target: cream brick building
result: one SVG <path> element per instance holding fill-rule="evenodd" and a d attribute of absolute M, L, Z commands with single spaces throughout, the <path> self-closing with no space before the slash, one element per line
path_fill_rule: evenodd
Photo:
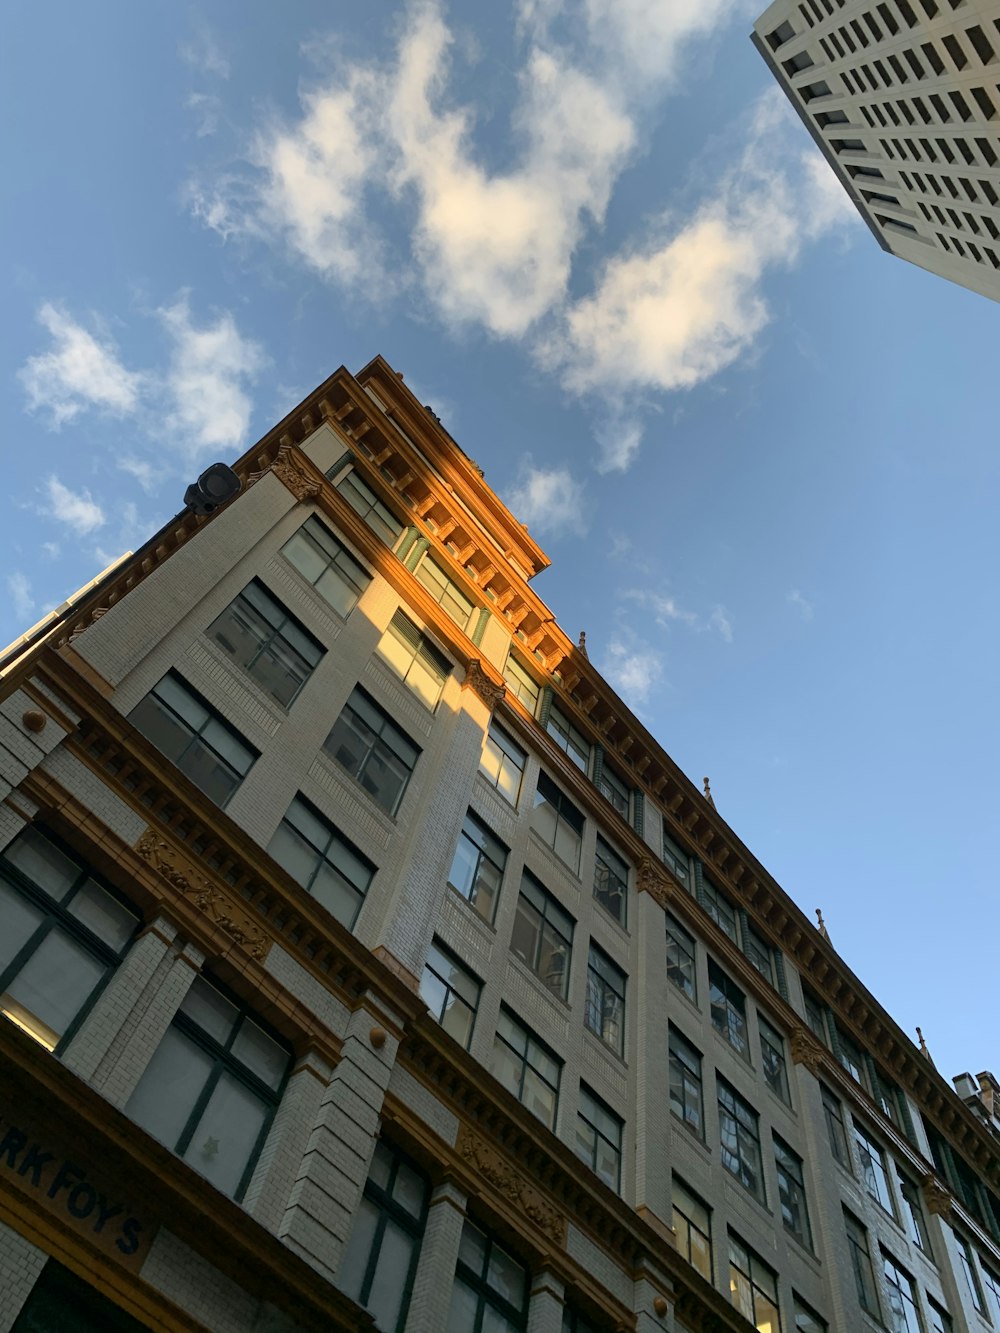
<path fill-rule="evenodd" d="M 775 0 L 755 23 L 752 39 L 882 248 L 994 300 L 1000 299 L 1000 5 L 992 0 Z"/>
<path fill-rule="evenodd" d="M 967 1075 L 957 1096 L 595 670 L 531 587 L 547 559 L 461 449 L 380 358 L 355 377 L 341 368 L 236 464 L 243 491 L 208 519 L 185 513 L 3 656 L 0 710 L 0 1038 L 0 1331 L 157 1329 L 268 1333 L 375 1327 L 395 1333 L 653 1333 L 987 1329 L 1000 1326 L 1000 1140 Z M 981 1074 L 983 1106 L 997 1085 Z"/>

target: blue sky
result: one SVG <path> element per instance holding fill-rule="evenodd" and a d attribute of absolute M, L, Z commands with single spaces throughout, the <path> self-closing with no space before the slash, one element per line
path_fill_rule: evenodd
<path fill-rule="evenodd" d="M 98 1 L 14 7 L 8 14 L 2 85 L 5 122 L 18 130 L 7 152 L 2 351 L 7 517 L 0 534 L 4 642 L 178 510 L 185 485 L 207 462 L 234 457 L 342 362 L 354 371 L 381 352 L 434 409 L 554 560 L 535 585 L 570 633 L 585 628 L 592 658 L 693 780 L 709 774 L 719 811 L 809 915 L 821 906 L 836 947 L 907 1032 L 921 1024 L 942 1074 L 995 1067 L 998 596 L 997 305 L 883 254 L 854 214 L 747 39 L 756 7 L 717 0 L 523 0 L 513 6 L 207 3 L 195 6 Z"/>

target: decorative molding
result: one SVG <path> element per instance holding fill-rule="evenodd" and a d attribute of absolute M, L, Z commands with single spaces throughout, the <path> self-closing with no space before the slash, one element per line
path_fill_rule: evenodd
<path fill-rule="evenodd" d="M 379 945 L 373 951 L 373 956 L 381 962 L 402 984 L 415 993 L 419 994 L 420 979 L 413 973 L 384 945 Z"/>
<path fill-rule="evenodd" d="M 824 1063 L 825 1049 L 807 1028 L 797 1027 L 790 1032 L 790 1048 L 793 1063 L 804 1065 L 814 1076 L 819 1074 Z"/>
<path fill-rule="evenodd" d="M 528 1180 L 511 1167 L 504 1155 L 462 1124 L 456 1149 L 500 1195 L 512 1203 L 545 1234 L 562 1247 L 566 1244 L 567 1219 L 554 1208 Z"/>
<path fill-rule="evenodd" d="M 481 661 L 477 659 L 471 659 L 468 664 L 465 677 L 462 683 L 462 689 L 471 689 L 487 706 L 492 712 L 506 695 L 506 686 L 493 681 L 483 669 Z"/>
<path fill-rule="evenodd" d="M 271 468 L 272 472 L 287 488 L 299 503 L 318 497 L 322 488 L 321 483 L 312 478 L 303 463 L 301 456 L 296 448 L 290 445 L 283 445 L 279 451 Z"/>
<path fill-rule="evenodd" d="M 254 924 L 250 916 L 223 893 L 190 862 L 180 857 L 175 849 L 152 829 L 147 829 L 135 845 L 136 852 L 160 874 L 173 887 L 208 917 L 251 957 L 259 962 L 265 959 L 272 943 L 271 939 Z"/>
<path fill-rule="evenodd" d="M 950 1216 L 954 1203 L 954 1198 L 946 1186 L 935 1175 L 929 1175 L 920 1183 L 926 1208 L 931 1215 L 941 1216 L 946 1219 Z"/>
<path fill-rule="evenodd" d="M 661 867 L 654 859 L 646 857 L 642 859 L 637 867 L 636 884 L 638 892 L 648 892 L 662 908 L 666 909 L 673 895 L 673 888 Z"/>

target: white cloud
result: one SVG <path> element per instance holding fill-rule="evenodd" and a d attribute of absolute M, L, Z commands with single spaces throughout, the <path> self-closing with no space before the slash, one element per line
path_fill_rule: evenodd
<path fill-rule="evenodd" d="M 102 340 L 90 333 L 57 306 L 47 302 L 39 310 L 37 318 L 51 336 L 53 343 L 51 350 L 29 359 L 17 373 L 26 391 L 29 411 L 44 410 L 52 426 L 57 429 L 89 406 L 112 416 L 127 416 L 138 409 L 143 376 L 125 369 L 109 339 Z"/>
<path fill-rule="evenodd" d="M 41 548 L 50 559 L 55 559 L 59 557 L 61 550 L 59 544 L 51 541 L 46 541 L 41 544 Z"/>
<path fill-rule="evenodd" d="M 677 623 L 697 632 L 715 631 L 727 643 L 733 641 L 733 627 L 731 615 L 722 604 L 717 604 L 707 615 L 693 611 L 679 603 L 675 595 L 647 589 L 629 588 L 621 594 L 621 600 L 633 602 L 651 612 L 655 623 L 666 630 Z"/>
<path fill-rule="evenodd" d="M 182 60 L 198 73 L 227 80 L 230 74 L 230 63 L 218 40 L 205 23 L 201 22 L 194 36 L 178 50 Z"/>
<path fill-rule="evenodd" d="M 168 414 L 164 427 L 171 449 L 188 460 L 210 449 L 228 450 L 238 447 L 245 439 L 253 404 L 247 390 L 267 362 L 260 345 L 241 336 L 230 313 L 224 311 L 215 321 L 198 328 L 192 321 L 187 294 L 182 293 L 172 305 L 158 312 L 173 344 L 166 384 L 169 401 Z"/>
<path fill-rule="evenodd" d="M 787 602 L 797 610 L 803 620 L 807 622 L 811 621 L 814 616 L 814 605 L 797 589 L 792 589 L 787 596 Z"/>
<path fill-rule="evenodd" d="M 547 537 L 569 534 L 582 535 L 588 526 L 583 484 L 565 467 L 548 469 L 535 467 L 527 457 L 523 462 L 515 485 L 506 493 L 505 502 L 517 519 L 533 531 L 542 530 Z"/>
<path fill-rule="evenodd" d="M 152 462 L 141 459 L 133 455 L 124 455 L 115 459 L 119 470 L 133 477 L 147 494 L 153 493 L 163 476 L 163 467 L 156 467 Z"/>
<path fill-rule="evenodd" d="M 36 603 L 32 594 L 30 582 L 25 574 L 19 570 L 6 576 L 6 584 L 14 615 L 20 620 L 24 620 L 33 613 Z"/>
<path fill-rule="evenodd" d="M 646 702 L 654 689 L 663 681 L 663 665 L 661 656 L 648 646 L 627 644 L 618 637 L 610 642 L 602 668 L 603 673 L 620 695 L 630 704 L 640 705 Z"/>
<path fill-rule="evenodd" d="M 54 476 L 49 476 L 46 486 L 48 505 L 41 511 L 69 526 L 77 535 L 84 536 L 105 524 L 105 516 L 99 504 L 94 501 L 86 487 L 74 493 Z"/>
<path fill-rule="evenodd" d="M 747 352 L 770 319 L 762 282 L 769 268 L 793 264 L 805 239 L 813 238 L 850 215 L 832 204 L 828 185 L 810 155 L 789 154 L 782 138 L 792 121 L 771 91 L 759 101 L 752 117 L 750 139 L 737 167 L 724 177 L 718 189 L 684 223 L 664 222 L 664 235 L 609 260 L 592 294 L 568 308 L 561 328 L 538 346 L 542 363 L 560 373 L 564 385 L 577 394 L 597 394 L 609 404 L 614 425 L 602 438 L 604 468 L 625 468 L 633 459 L 642 433 L 639 418 L 631 405 L 637 393 L 689 389 L 718 373 Z"/>
<path fill-rule="evenodd" d="M 203 138 L 212 136 L 218 131 L 222 108 L 221 98 L 213 94 L 199 93 L 191 93 L 186 99 L 184 104 L 186 109 L 196 113 L 198 121 L 195 131 L 196 138 Z"/>
<path fill-rule="evenodd" d="M 733 642 L 733 627 L 731 615 L 723 606 L 717 605 L 710 614 L 707 627 L 716 630 L 721 636 L 725 642 L 729 643 Z"/>

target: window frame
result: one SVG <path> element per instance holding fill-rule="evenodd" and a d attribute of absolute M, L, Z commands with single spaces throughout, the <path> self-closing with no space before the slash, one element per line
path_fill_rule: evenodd
<path fill-rule="evenodd" d="M 333 823 L 329 818 L 315 807 L 300 793 L 295 794 L 267 847 L 268 853 L 297 884 L 347 929 L 351 932 L 366 901 L 378 868 Z M 308 883 L 304 883 L 275 856 L 271 849 L 278 834 L 286 824 L 316 853 L 318 857 L 308 878 Z M 313 887 L 322 864 L 329 866 L 357 897 L 354 913 L 349 923 L 342 921 L 324 901 L 313 893 Z M 369 871 L 367 881 L 363 890 L 351 882 L 327 855 L 336 840 L 344 845 L 349 855 L 353 857 Z M 324 848 L 319 848 L 304 831 L 290 820 L 289 815 L 296 805 L 303 807 L 309 817 L 324 826 L 329 834 Z"/>
<path fill-rule="evenodd" d="M 891 1217 L 895 1219 L 895 1211 L 886 1163 L 885 1151 L 859 1122 L 856 1117 L 852 1117 L 856 1150 L 857 1149 L 862 1181 L 869 1196 Z"/>
<path fill-rule="evenodd" d="M 342 621 L 348 618 L 372 582 L 372 575 L 364 565 L 322 521 L 317 514 L 311 514 L 280 548 L 280 554 L 313 589 Z M 308 543 L 325 563 L 323 568 L 315 577 L 311 577 L 287 550 L 296 540 Z M 344 611 L 319 588 L 319 583 L 331 570 L 335 570 L 343 586 L 353 591 L 353 601 Z M 337 548 L 331 552 L 329 546 Z"/>
<path fill-rule="evenodd" d="M 193 1100 L 185 1123 L 173 1146 L 159 1139 L 175 1155 L 197 1172 L 198 1168 L 184 1157 L 209 1107 L 213 1095 L 224 1075 L 228 1075 L 267 1106 L 261 1126 L 235 1189 L 229 1197 L 237 1204 L 241 1201 L 252 1178 L 283 1097 L 295 1063 L 294 1052 L 287 1040 L 258 1015 L 255 1009 L 210 974 L 199 972 L 161 1038 L 174 1029 L 213 1061 L 200 1092 Z M 277 1087 L 272 1087 L 232 1051 L 247 1021 L 288 1054 L 284 1070 Z M 224 1043 L 183 1009 L 198 982 L 206 984 L 238 1011 Z M 124 1108 L 126 1116 L 152 1062 L 154 1051 Z M 226 1193 L 206 1176 L 220 1193 Z"/>
<path fill-rule="evenodd" d="M 468 597 L 460 586 L 441 565 L 430 550 L 426 550 L 421 555 L 413 571 L 415 577 L 428 594 L 441 608 L 445 615 L 464 632 L 469 632 L 478 608 L 474 600 Z M 423 572 L 432 569 L 435 575 L 429 575 Z"/>
<path fill-rule="evenodd" d="M 671 1114 L 691 1133 L 701 1141 L 705 1142 L 705 1130 L 703 1060 L 702 1054 L 672 1022 L 668 1027 L 668 1076 L 669 1098 Z M 693 1096 L 696 1100 L 697 1112 L 697 1125 L 688 1113 Z"/>
<path fill-rule="evenodd" d="M 575 922 L 559 901 L 532 872 L 523 868 L 510 945 L 512 954 L 532 972 L 552 994 L 563 1001 L 567 1000 Z M 515 949 L 515 938 L 522 924 L 533 935 L 530 959 Z M 556 941 L 545 958 L 545 948 L 550 934 Z M 563 960 L 560 967 L 554 969 L 553 960 L 559 956 Z M 543 962 L 547 962 L 549 969 L 544 975 L 542 971 Z"/>
<path fill-rule="evenodd" d="M 517 1092 L 508 1089 L 515 1098 L 533 1114 L 536 1113 L 524 1102 L 525 1076 L 528 1069 L 553 1093 L 552 1120 L 547 1128 L 554 1129 L 558 1116 L 560 1086 L 564 1062 L 507 1006 L 501 1005 L 499 1017 L 504 1018 L 523 1035 L 525 1050 L 519 1052 L 501 1032 L 499 1022 L 494 1035 L 494 1054 L 497 1043 L 501 1043 L 516 1056 L 520 1063 L 520 1072 Z M 557 1074 L 554 1086 L 536 1065 L 531 1064 L 530 1058 L 533 1047 L 556 1065 Z"/>
<path fill-rule="evenodd" d="M 542 688 L 514 653 L 510 651 L 504 666 L 503 675 L 506 686 L 512 696 L 517 699 L 532 717 L 536 717 Z"/>
<path fill-rule="evenodd" d="M 628 863 L 598 834 L 596 842 L 593 897 L 606 912 L 625 929 L 627 926 L 627 914 L 629 871 Z M 616 913 L 606 900 L 613 900 L 617 894 L 620 904 L 620 910 Z M 600 891 L 598 886 L 602 867 L 606 884 Z"/>
<path fill-rule="evenodd" d="M 581 1080 L 577 1110 L 577 1133 L 574 1147 L 577 1154 L 615 1193 L 620 1193 L 624 1130 L 625 1122 Z M 597 1166 L 599 1143 L 603 1143 L 613 1151 L 616 1168 L 614 1181 L 607 1180 Z M 592 1153 L 589 1158 L 580 1151 L 580 1120 L 592 1131 L 594 1141 Z M 609 1137 L 597 1123 L 597 1116 L 602 1116 L 614 1122 L 617 1133 L 617 1142 Z M 586 1098 L 591 1104 L 589 1117 L 585 1111 L 584 1102 Z"/>
<path fill-rule="evenodd" d="M 572 873 L 579 877 L 585 822 L 585 815 L 542 768 L 539 772 L 530 820 L 531 828 L 537 838 L 557 856 Z M 564 825 L 571 831 L 576 840 L 576 856 L 575 863 L 567 860 L 557 848 Z M 554 821 L 551 841 L 539 830 L 536 815 L 544 805 L 553 812 Z"/>
<path fill-rule="evenodd" d="M 527 763 L 527 753 L 493 717 L 490 722 L 484 737 L 478 770 L 490 786 L 499 793 L 501 797 L 516 809 L 523 785 L 524 774 Z M 508 771 L 505 766 L 505 761 L 509 762 L 511 769 L 517 773 L 517 783 L 512 796 L 508 796 L 502 786 L 503 774 Z M 503 757 L 498 760 L 495 776 L 484 765 L 484 759 L 490 745 Z M 516 763 L 519 755 L 520 766 Z M 491 756 L 494 750 L 489 750 Z"/>
<path fill-rule="evenodd" d="M 821 1081 L 820 1086 L 821 1096 L 831 1155 L 836 1161 L 854 1176 L 842 1104 L 838 1098 Z"/>
<path fill-rule="evenodd" d="M 366 796 L 392 818 L 396 816 L 423 750 L 382 706 L 360 685 L 355 685 L 323 743 L 323 752 L 345 772 L 365 792 Z M 366 781 L 369 764 L 382 767 L 391 773 L 393 758 L 406 772 L 393 802 L 388 805 Z M 364 752 L 355 770 L 345 763 L 333 746 L 335 733 L 342 722 L 354 737 L 362 741 Z M 359 710 L 356 699 L 368 710 L 378 716 L 379 724 L 377 731 Z M 360 734 L 359 728 L 344 720 L 348 714 L 370 733 L 371 742 Z M 414 752 L 410 762 L 400 750 L 399 741 Z"/>
<path fill-rule="evenodd" d="M 354 460 L 350 458 L 350 465 L 336 481 L 333 474 L 341 474 L 346 458 L 342 458 L 325 473 L 345 503 L 349 505 L 371 531 L 376 534 L 390 550 L 395 550 L 406 527 L 404 523 L 373 489 L 357 467 Z M 359 498 L 367 502 L 365 507 L 353 501 L 347 491 L 358 494 Z M 391 541 L 386 538 L 386 532 L 393 533 Z M 378 523 L 372 521 L 372 514 L 377 514 Z M 399 531 L 392 532 L 397 526 Z"/>
<path fill-rule="evenodd" d="M 920 1314 L 916 1287 L 913 1278 L 884 1246 L 880 1246 L 883 1275 L 889 1297 L 888 1324 L 893 1333 L 923 1333 L 923 1323 Z M 894 1294 L 898 1299 L 898 1306 L 894 1299 Z"/>
<path fill-rule="evenodd" d="M 772 1131 L 778 1190 L 778 1198 L 784 1229 L 809 1251 L 813 1250 L 812 1237 L 804 1179 L 803 1160 L 778 1134 Z M 801 1219 L 801 1227 L 796 1227 L 793 1220 L 797 1212 Z"/>
<path fill-rule="evenodd" d="M 692 888 L 690 858 L 679 843 L 677 843 L 668 827 L 666 816 L 662 816 L 661 834 L 661 860 L 667 867 L 682 886 L 689 892 Z"/>
<path fill-rule="evenodd" d="M 483 983 L 458 957 L 456 953 L 435 935 L 428 948 L 418 990 L 420 995 L 438 1024 L 467 1051 L 470 1047 L 474 1032 Z M 468 1031 L 464 1041 L 460 1041 L 445 1024 L 444 1019 L 449 1011 L 449 1001 L 453 998 L 468 1011 Z M 436 953 L 441 960 L 460 974 L 475 990 L 475 1000 L 471 1001 L 462 995 L 450 979 L 442 974 L 433 964 L 439 960 L 432 957 Z M 435 1013 L 424 990 L 424 978 L 429 971 L 445 990 L 440 1013 Z"/>
<path fill-rule="evenodd" d="M 605 1046 L 624 1059 L 626 1008 L 627 974 L 591 939 L 588 954 L 587 978 L 584 1017 L 584 1026 L 602 1041 Z M 617 1018 L 606 1013 L 608 996 L 613 996 L 617 1002 Z M 616 1042 L 609 1040 L 605 1032 L 609 1024 L 617 1025 L 618 1034 Z M 595 1016 L 599 1008 L 600 1013 L 599 1026 L 595 1026 Z M 620 989 L 615 988 L 620 980 Z"/>
<path fill-rule="evenodd" d="M 205 634 L 254 685 L 286 713 L 299 696 L 327 651 L 325 647 L 280 601 L 260 579 L 255 577 L 234 597 L 205 630 Z M 236 652 L 231 652 L 215 631 L 222 621 L 231 615 L 242 602 L 257 618 L 269 625 L 270 633 L 257 643 L 257 647 L 247 662 L 241 661 Z M 255 672 L 256 665 L 278 641 L 282 644 L 287 656 L 293 655 L 308 667 L 291 695 L 284 702 Z M 315 651 L 315 659 L 310 663 L 300 649 L 290 640 L 283 636 L 289 626 Z M 255 596 L 269 603 L 280 615 L 280 622 L 270 621 L 260 606 L 255 605 L 250 594 L 251 588 Z"/>
<path fill-rule="evenodd" d="M 223 810 L 235 794 L 260 755 L 260 751 L 248 742 L 234 726 L 172 667 L 135 705 L 128 714 L 128 720 L 147 741 L 215 804 Z M 189 739 L 183 750 L 176 756 L 169 754 L 144 728 L 145 718 L 138 722 L 136 718 L 152 698 L 156 700 L 156 705 L 168 712 L 178 727 L 187 732 Z M 224 798 L 219 802 L 211 792 L 183 762 L 192 752 L 196 744 L 209 751 L 216 763 L 236 781 Z M 235 744 L 246 752 L 248 761 L 242 773 L 204 737 L 204 732 L 212 722 L 221 728 Z M 158 692 L 167 680 L 188 696 L 207 714 L 204 720 L 196 730 L 168 699 Z"/>
<path fill-rule="evenodd" d="M 759 1327 L 758 1319 L 763 1319 L 768 1305 L 773 1310 L 777 1326 L 777 1333 L 781 1333 L 781 1320 L 778 1293 L 778 1274 L 768 1265 L 730 1228 L 728 1232 L 728 1253 L 730 1297 L 732 1303 L 750 1322 Z M 740 1287 L 733 1277 L 734 1270 L 743 1279 L 750 1298 L 750 1308 L 749 1313 L 737 1298 Z M 745 1266 L 741 1267 L 734 1253 L 735 1246 L 743 1252 Z M 769 1280 L 770 1291 L 760 1284 L 763 1277 Z M 762 1307 L 758 1313 L 758 1303 Z"/>
<path fill-rule="evenodd" d="M 710 955 L 708 962 L 708 971 L 711 1026 L 746 1063 L 750 1065 L 749 1031 L 747 1018 L 745 994 Z M 738 1039 L 734 1039 L 734 1031 Z"/>
<path fill-rule="evenodd" d="M 767 1201 L 760 1137 L 759 1114 L 726 1080 L 717 1076 L 717 1101 L 719 1116 L 720 1150 L 722 1165 L 743 1187 L 749 1195 L 766 1207 Z M 733 1128 L 725 1129 L 723 1125 L 724 1116 Z M 735 1167 L 729 1164 L 728 1157 L 735 1163 Z M 756 1176 L 756 1187 L 751 1183 Z"/>
<path fill-rule="evenodd" d="M 761 1071 L 766 1085 L 783 1104 L 791 1108 L 792 1104 L 784 1037 L 763 1013 L 758 1010 L 758 1029 L 761 1046 Z"/>
<path fill-rule="evenodd" d="M 492 926 L 495 920 L 498 903 L 510 851 L 474 810 L 469 808 L 464 819 L 447 879 L 448 886 L 456 893 L 488 924 Z M 463 840 L 476 849 L 475 862 L 468 893 L 455 883 L 453 876 Z M 478 908 L 480 869 L 484 860 L 498 872 L 498 882 L 490 901 L 490 910 L 488 915 Z M 470 823 L 482 833 L 484 842 L 493 842 L 502 853 L 502 861 L 497 860 L 487 847 L 478 842 L 467 830 Z"/>
<path fill-rule="evenodd" d="M 552 705 L 546 720 L 546 732 L 557 746 L 584 775 L 588 775 L 592 746 L 586 737 L 558 707 Z"/>
<path fill-rule="evenodd" d="M 697 942 L 695 938 L 677 918 L 668 911 L 665 915 L 666 921 L 666 967 L 667 977 L 675 987 L 697 1005 Z M 688 976 L 683 961 L 671 961 L 671 947 L 675 945 L 678 958 L 686 958 L 690 968 L 690 975 Z M 678 979 L 675 973 L 690 983 L 690 989 Z M 690 944 L 690 951 L 685 948 L 686 944 Z M 683 939 L 676 937 L 678 933 Z"/>
<path fill-rule="evenodd" d="M 793 1310 L 795 1333 L 828 1333 L 828 1323 L 804 1300 L 793 1290 Z"/>
<path fill-rule="evenodd" d="M 703 874 L 701 878 L 702 891 L 700 904 L 708 915 L 725 935 L 739 948 L 741 948 L 738 915 L 735 905 L 724 891 L 717 886 L 708 876 Z M 723 920 L 731 922 L 731 931 Z"/>
<path fill-rule="evenodd" d="M 596 785 L 599 792 L 613 809 L 623 818 L 628 821 L 630 817 L 631 805 L 631 788 L 606 761 L 601 764 L 600 776 Z"/>
<path fill-rule="evenodd" d="M 454 1302 L 454 1289 L 460 1280 L 476 1297 L 476 1307 L 472 1328 L 468 1333 L 479 1333 L 483 1327 L 486 1307 L 489 1306 L 517 1330 L 527 1330 L 530 1301 L 530 1273 L 528 1268 L 498 1242 L 491 1232 L 466 1216 L 463 1222 L 463 1236 L 466 1228 L 470 1228 L 478 1233 L 485 1242 L 482 1266 L 478 1274 L 462 1259 L 460 1247 L 456 1263 L 452 1292 Z M 500 1249 L 503 1254 L 521 1269 L 524 1274 L 524 1291 L 523 1304 L 520 1309 L 489 1286 L 489 1275 L 494 1249 Z M 449 1327 L 451 1321 L 449 1305 Z"/>
<path fill-rule="evenodd" d="M 901 1201 L 904 1227 L 912 1243 L 928 1257 L 932 1257 L 930 1240 L 922 1205 L 919 1187 L 894 1158 L 895 1173 Z M 998 1306 L 998 1318 L 1000 1318 L 1000 1306 Z"/>
<path fill-rule="evenodd" d="M 127 955 L 144 923 L 144 914 L 114 886 L 94 872 L 84 857 L 40 824 L 32 823 L 22 828 L 0 851 L 0 886 L 6 885 L 14 894 L 42 916 L 0 971 L 0 997 L 7 996 L 8 989 L 56 930 L 104 967 L 102 972 L 63 1031 L 58 1034 L 32 1012 L 31 1017 L 56 1038 L 51 1044 L 25 1021 L 5 1012 L 2 1016 L 58 1057 L 63 1054 L 100 997 L 115 972 Z M 117 951 L 69 910 L 89 882 L 112 898 L 116 904 L 136 920 L 134 926 Z M 9 858 L 9 851 L 22 839 L 29 842 L 41 837 L 78 871 L 58 899 Z"/>
<path fill-rule="evenodd" d="M 953 1233 L 959 1253 L 961 1263 L 971 1295 L 973 1306 L 978 1313 L 985 1315 L 986 1311 L 985 1297 L 976 1268 L 972 1247 L 966 1238 L 953 1229 Z"/>
<path fill-rule="evenodd" d="M 881 1324 L 881 1315 L 877 1283 L 868 1240 L 868 1233 L 863 1223 L 844 1206 L 843 1211 L 852 1271 L 854 1275 L 856 1292 L 861 1309 Z"/>
<path fill-rule="evenodd" d="M 397 608 L 383 632 L 376 649 L 378 656 L 424 706 L 432 713 L 436 710 L 445 686 L 453 670 L 453 664 L 424 631 L 401 608 Z M 391 637 L 403 649 L 410 652 L 410 658 L 404 673 L 382 650 L 382 645 L 387 637 Z M 427 676 L 438 683 L 437 692 L 431 703 L 429 692 L 426 697 L 410 680 L 410 675 L 418 663 Z"/>
<path fill-rule="evenodd" d="M 672 1224 L 678 1251 L 707 1282 L 713 1283 L 714 1257 L 711 1230 L 711 1208 L 692 1191 L 676 1173 L 672 1173 L 671 1198 Z M 707 1273 L 694 1256 L 695 1248 L 692 1244 L 692 1232 L 704 1242 L 703 1248 L 707 1256 Z M 689 1213 L 701 1209 L 704 1214 L 705 1231 Z M 678 1219 L 682 1220 L 682 1226 L 678 1228 Z"/>

